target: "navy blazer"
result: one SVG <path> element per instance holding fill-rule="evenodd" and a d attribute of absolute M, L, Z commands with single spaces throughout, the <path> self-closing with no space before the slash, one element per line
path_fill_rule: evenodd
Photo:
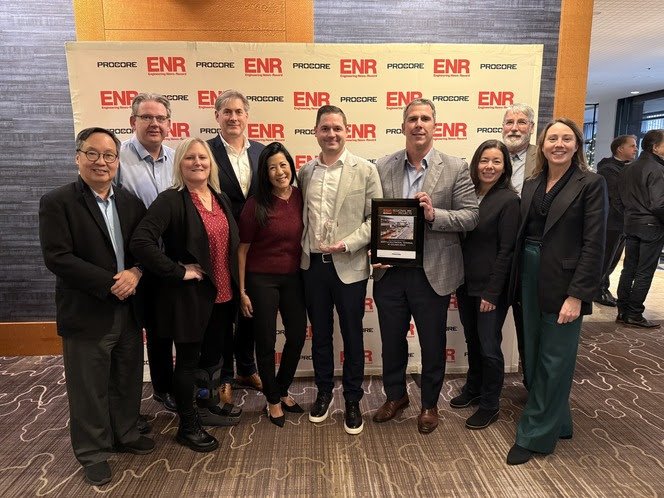
<path fill-rule="evenodd" d="M 478 296 L 494 305 L 507 302 L 506 294 L 516 241 L 517 232 L 520 224 L 519 197 L 515 192 L 504 186 L 494 185 L 485 196 L 479 205 L 479 222 L 473 231 L 467 233 L 462 243 L 464 266 L 464 278 L 468 296 Z"/>
<path fill-rule="evenodd" d="M 46 267 L 56 275 L 56 311 L 57 333 L 61 336 L 71 336 L 84 333 L 86 337 L 100 337 L 107 333 L 113 324 L 116 306 L 131 305 L 137 323 L 142 324 L 141 284 L 137 288 L 136 294 L 121 302 L 110 290 L 116 281 L 112 278 L 118 273 L 116 257 L 107 227 L 92 190 L 80 176 L 77 181 L 51 191 L 41 198 L 39 212 L 39 237 Z M 120 223 L 123 240 L 125 259 L 125 270 L 135 266 L 136 262 L 129 245 L 133 232 L 145 213 L 145 207 L 139 199 L 119 186 L 114 186 L 115 203 Z"/>
<path fill-rule="evenodd" d="M 161 281 L 156 287 L 158 296 L 155 301 L 156 321 L 156 331 L 161 336 L 174 338 L 175 342 L 198 342 L 202 340 L 211 315 L 217 292 L 215 284 L 209 276 L 213 274 L 208 237 L 202 220 L 191 198 L 189 191 L 186 187 L 181 190 L 169 189 L 161 193 L 150 206 L 144 218 L 136 229 L 130 245 L 131 249 L 142 264 Z M 213 192 L 227 218 L 229 226 L 229 269 L 236 293 L 239 283 L 237 252 L 239 244 L 239 231 L 231 212 L 230 203 L 226 194 Z M 198 263 L 206 274 L 203 280 L 183 280 L 185 269 L 183 265 Z M 163 253 L 159 243 L 160 237 L 163 243 Z"/>
<path fill-rule="evenodd" d="M 602 176 L 575 168 L 570 179 L 554 199 L 547 217 L 541 244 L 538 296 L 541 312 L 558 314 L 567 297 L 572 296 L 582 300 L 581 315 L 592 314 L 592 302 L 599 289 L 604 251 L 608 205 L 606 182 Z M 521 225 L 519 229 L 513 267 L 512 292 L 520 292 L 518 277 L 525 239 L 525 230 L 535 191 L 546 171 L 524 183 L 521 200 Z"/>
<path fill-rule="evenodd" d="M 258 159 L 265 146 L 261 143 L 249 140 L 248 154 L 252 172 L 250 187 L 247 196 L 245 197 L 235 174 L 226 150 L 219 134 L 207 141 L 219 168 L 219 178 L 221 191 L 225 193 L 230 199 L 233 216 L 237 223 L 244 205 L 247 199 L 256 193 L 258 182 Z"/>

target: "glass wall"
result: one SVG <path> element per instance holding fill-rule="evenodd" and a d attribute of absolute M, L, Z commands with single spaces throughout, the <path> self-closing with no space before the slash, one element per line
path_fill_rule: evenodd
<path fill-rule="evenodd" d="M 596 169 L 594 165 L 595 161 L 595 152 L 596 138 L 597 124 L 598 104 L 586 104 L 585 106 L 583 130 L 584 140 L 584 148 L 588 165 L 594 170 Z"/>
<path fill-rule="evenodd" d="M 616 131 L 615 136 L 623 134 L 632 134 L 637 136 L 637 143 L 640 149 L 641 141 L 646 132 L 653 129 L 664 129 L 664 90 L 658 91 L 618 100 L 617 106 L 616 125 Z"/>

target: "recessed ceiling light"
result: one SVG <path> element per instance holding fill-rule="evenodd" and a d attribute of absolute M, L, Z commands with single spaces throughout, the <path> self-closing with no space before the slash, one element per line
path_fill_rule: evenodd
<path fill-rule="evenodd" d="M 639 91 L 631 91 L 630 94 L 635 95 L 639 94 L 641 92 Z"/>

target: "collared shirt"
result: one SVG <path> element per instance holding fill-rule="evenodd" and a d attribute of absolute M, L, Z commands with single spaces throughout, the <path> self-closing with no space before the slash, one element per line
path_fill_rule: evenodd
<path fill-rule="evenodd" d="M 403 185 L 403 197 L 409 199 L 413 198 L 415 194 L 422 191 L 422 187 L 430 159 L 433 152 L 433 148 L 432 146 L 428 153 L 424 157 L 421 162 L 421 167 L 420 171 L 417 171 L 416 167 L 409 162 L 407 154 L 404 166 L 405 170 Z"/>
<path fill-rule="evenodd" d="M 162 144 L 159 156 L 156 161 L 140 142 L 139 142 L 135 134 L 122 144 L 120 152 L 120 166 L 114 183 L 121 185 L 142 200 L 147 208 L 155 200 L 158 194 L 172 186 L 173 182 L 173 170 L 174 150 Z"/>
<path fill-rule="evenodd" d="M 116 207 L 114 191 L 112 185 L 111 186 L 106 200 L 102 199 L 95 191 L 91 189 L 97 203 L 104 219 L 116 257 L 117 269 L 118 273 L 124 270 L 124 248 L 120 222 Z"/>
<path fill-rule="evenodd" d="M 320 155 L 316 162 L 307 191 L 308 225 L 308 234 L 310 243 L 309 252 L 321 252 L 320 245 L 330 245 L 336 242 L 336 230 L 337 222 L 334 218 L 336 199 L 344 163 L 348 152 L 345 148 L 339 159 L 329 166 L 322 163 Z"/>
<path fill-rule="evenodd" d="M 248 149 L 250 146 L 250 141 L 244 136 L 244 144 L 242 150 L 239 152 L 225 140 L 221 134 L 219 134 L 226 151 L 234 172 L 245 198 L 247 197 L 251 183 L 252 172 L 251 169 L 251 165 L 248 154 Z"/>
<path fill-rule="evenodd" d="M 521 195 L 522 190 L 525 179 L 525 171 L 527 151 L 527 148 L 522 151 L 516 154 L 510 154 L 510 158 L 512 163 L 512 177 L 511 179 L 512 185 L 518 194 Z"/>

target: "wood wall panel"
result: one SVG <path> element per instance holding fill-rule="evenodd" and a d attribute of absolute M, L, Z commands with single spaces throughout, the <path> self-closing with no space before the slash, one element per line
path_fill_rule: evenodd
<path fill-rule="evenodd" d="M 19 356 L 42 355 L 57 355 L 62 354 L 62 343 L 61 338 L 57 335 L 55 322 L 21 322 L 19 323 L 7 322 L 5 323 L 0 323 L 0 356 Z"/>
<path fill-rule="evenodd" d="M 162 0 L 158 2 L 140 2 L 125 0 L 73 0 L 76 18 L 77 36 L 78 41 L 196 41 L 245 42 L 313 42 L 313 0 L 268 0 L 249 2 L 230 2 L 223 0 Z"/>
<path fill-rule="evenodd" d="M 575 121 L 579 126 L 583 126 L 588 69 L 594 0 L 563 0 L 561 7 L 559 42 L 556 83 L 554 102 L 554 117 L 567 117 Z"/>

